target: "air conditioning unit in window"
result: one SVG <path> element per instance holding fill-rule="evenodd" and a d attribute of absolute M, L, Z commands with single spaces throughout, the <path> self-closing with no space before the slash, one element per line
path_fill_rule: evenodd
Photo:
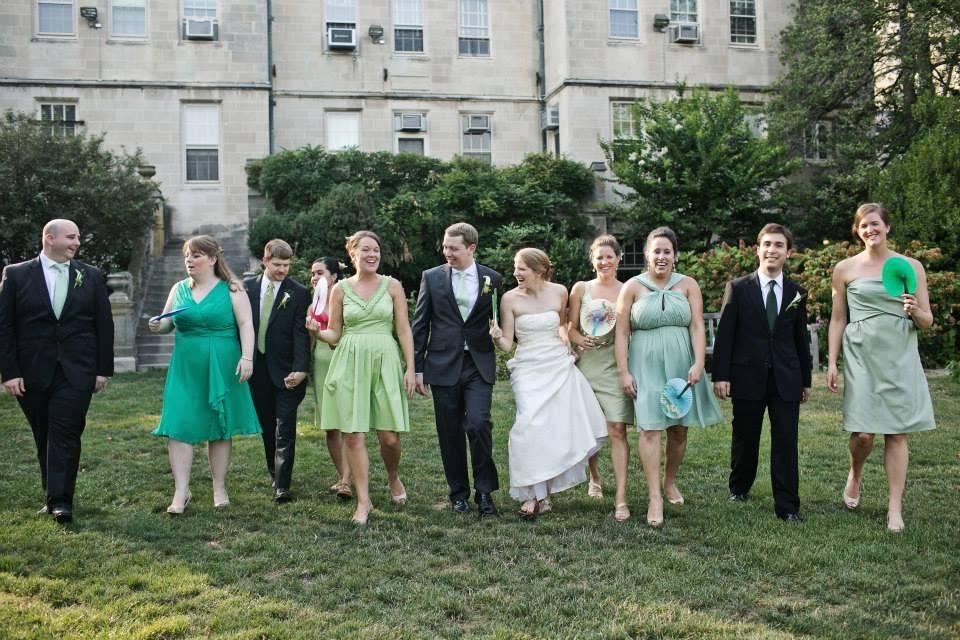
<path fill-rule="evenodd" d="M 680 23 L 670 25 L 668 31 L 669 42 L 683 44 L 696 44 L 700 42 L 699 25 L 694 23 Z"/>
<path fill-rule="evenodd" d="M 327 30 L 327 44 L 329 49 L 334 50 L 355 50 L 357 45 L 356 36 L 356 29 L 351 27 L 329 27 Z"/>
<path fill-rule="evenodd" d="M 467 129 L 466 133 L 484 133 L 490 131 L 490 117 L 486 115 L 469 115 L 468 118 Z"/>
<path fill-rule="evenodd" d="M 554 130 L 559 129 L 560 120 L 559 107 L 551 107 L 547 106 L 541 113 L 541 129 Z"/>
<path fill-rule="evenodd" d="M 424 131 L 426 130 L 426 118 L 424 115 L 417 113 L 404 113 L 400 115 L 399 131 L 415 132 Z"/>
<path fill-rule="evenodd" d="M 213 40 L 215 36 L 214 20 L 210 19 L 203 19 L 185 18 L 184 35 L 186 39 L 197 40 Z"/>

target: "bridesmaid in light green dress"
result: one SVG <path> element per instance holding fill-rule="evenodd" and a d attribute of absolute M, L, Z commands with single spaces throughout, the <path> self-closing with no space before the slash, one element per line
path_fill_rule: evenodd
<path fill-rule="evenodd" d="M 409 431 L 408 401 L 416 386 L 412 334 L 408 319 L 406 298 L 401 283 L 377 273 L 381 258 L 379 238 L 371 231 L 358 231 L 347 240 L 346 248 L 357 274 L 340 282 L 333 288 L 328 329 L 318 331 L 318 338 L 324 342 L 337 345 L 323 386 L 321 428 L 338 429 L 344 434 L 348 464 L 352 475 L 357 498 L 357 507 L 352 519 L 355 524 L 366 524 L 373 506 L 369 493 L 369 465 L 364 434 L 376 429 L 388 477 L 392 502 L 405 505 L 407 494 L 397 472 L 401 453 L 399 433 Z"/>
<path fill-rule="evenodd" d="M 929 328 L 933 323 L 924 269 L 917 260 L 906 258 L 916 273 L 917 287 L 915 293 L 893 297 L 886 293 L 881 276 L 885 261 L 898 255 L 886 246 L 886 237 L 890 230 L 888 214 L 880 204 L 869 203 L 859 206 L 855 216 L 852 233 L 864 243 L 864 251 L 837 264 L 832 275 L 833 303 L 829 328 L 827 386 L 831 392 L 838 392 L 838 358 L 842 350 L 844 362 L 844 395 L 843 418 L 844 430 L 851 432 L 849 444 L 851 464 L 843 494 L 844 505 L 851 510 L 859 507 L 864 463 L 872 448 L 875 434 L 884 434 L 884 462 L 889 488 L 887 522 L 888 530 L 896 534 L 903 530 L 902 503 L 908 464 L 907 434 L 935 429 L 932 403 L 917 347 L 917 330 Z"/>
<path fill-rule="evenodd" d="M 688 426 L 707 426 L 720 422 L 723 418 L 719 405 L 704 375 L 706 345 L 701 293 L 696 280 L 674 272 L 678 249 L 677 237 L 668 227 L 659 227 L 648 235 L 645 246 L 647 270 L 625 284 L 618 300 L 616 354 L 621 386 L 635 401 L 635 423 L 641 432 L 638 447 L 649 494 L 647 522 L 655 528 L 663 523 L 663 494 L 671 504 L 683 504 L 684 500 L 676 485 L 676 474 L 685 453 Z M 672 378 L 680 378 L 692 383 L 693 402 L 690 411 L 679 420 L 668 418 L 661 408 L 660 395 L 665 383 Z M 661 430 L 668 431 L 662 494 L 659 477 Z"/>
<path fill-rule="evenodd" d="M 626 435 L 626 424 L 633 424 L 633 403 L 620 387 L 614 348 L 614 330 L 616 301 L 623 284 L 616 278 L 622 252 L 619 244 L 613 235 L 601 235 L 594 240 L 590 249 L 590 259 L 597 277 L 590 281 L 577 283 L 572 287 L 569 300 L 569 317 L 568 335 L 579 354 L 577 365 L 590 384 L 601 406 L 607 422 L 607 429 L 611 444 L 611 457 L 616 485 L 614 518 L 618 521 L 628 520 L 630 514 L 626 499 L 626 489 L 630 450 Z M 597 453 L 589 458 L 590 479 L 588 486 L 588 496 L 602 499 L 602 488 L 597 459 Z"/>

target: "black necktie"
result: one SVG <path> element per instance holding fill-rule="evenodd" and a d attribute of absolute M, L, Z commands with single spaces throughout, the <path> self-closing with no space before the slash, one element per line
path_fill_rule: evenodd
<path fill-rule="evenodd" d="M 775 291 L 776 281 L 772 280 L 769 283 L 769 290 L 766 299 L 766 312 L 769 328 L 772 334 L 774 329 L 778 313 L 776 296 Z"/>

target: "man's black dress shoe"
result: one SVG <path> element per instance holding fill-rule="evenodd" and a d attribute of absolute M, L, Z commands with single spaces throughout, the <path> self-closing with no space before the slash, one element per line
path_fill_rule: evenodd
<path fill-rule="evenodd" d="M 470 509 L 469 505 L 466 500 L 459 499 L 452 502 L 452 508 L 455 513 L 461 514 L 465 514 L 469 513 Z"/>
<path fill-rule="evenodd" d="M 276 489 L 275 502 L 278 504 L 286 504 L 294 501 L 294 497 L 292 493 L 287 489 Z"/>
<path fill-rule="evenodd" d="M 476 500 L 478 508 L 479 516 L 481 518 L 488 516 L 493 516 L 500 515 L 494 503 L 490 494 L 482 493 L 477 496 Z"/>
<path fill-rule="evenodd" d="M 787 523 L 794 524 L 800 524 L 802 521 L 802 519 L 798 513 L 788 513 L 780 516 L 778 513 L 778 517 L 782 520 Z"/>
<path fill-rule="evenodd" d="M 745 502 L 747 499 L 747 494 L 743 493 L 744 494 L 732 493 L 728 496 L 728 501 L 733 502 Z"/>
<path fill-rule="evenodd" d="M 51 514 L 57 523 L 63 524 L 72 522 L 73 516 L 72 508 L 68 507 L 55 507 L 51 509 Z"/>

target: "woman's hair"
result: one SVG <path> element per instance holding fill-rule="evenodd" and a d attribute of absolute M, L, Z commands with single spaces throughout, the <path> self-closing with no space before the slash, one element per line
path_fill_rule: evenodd
<path fill-rule="evenodd" d="M 342 280 L 344 268 L 337 259 L 330 257 L 320 257 L 312 262 L 311 265 L 322 263 L 326 269 L 328 273 L 335 276 L 337 281 Z"/>
<path fill-rule="evenodd" d="M 526 266 L 539 275 L 546 281 L 551 281 L 555 271 L 555 269 L 546 253 L 539 249 L 535 248 L 522 248 L 515 254 L 515 258 L 519 258 Z"/>
<path fill-rule="evenodd" d="M 374 240 L 382 251 L 382 243 L 379 237 L 374 232 L 367 230 L 360 230 L 349 236 L 346 240 L 345 248 L 349 257 L 352 259 L 352 255 L 359 246 L 361 239 L 368 238 Z"/>
<path fill-rule="evenodd" d="M 237 291 L 239 287 L 238 280 L 225 261 L 222 248 L 218 241 L 209 235 L 198 235 L 185 240 L 182 251 L 185 256 L 191 253 L 198 252 L 216 260 L 214 264 L 214 273 L 216 277 L 228 283 L 231 291 Z M 191 289 L 195 284 L 191 278 Z"/>
<path fill-rule="evenodd" d="M 858 227 L 863 218 L 872 213 L 877 213 L 886 226 L 891 227 L 888 213 L 882 204 L 878 203 L 864 203 L 857 208 L 851 230 L 853 236 L 859 240 Z"/>
<path fill-rule="evenodd" d="M 590 247 L 589 254 L 589 258 L 592 260 L 595 253 L 602 247 L 609 247 L 618 257 L 622 256 L 622 251 L 621 246 L 615 237 L 609 234 L 604 234 L 595 238 Z"/>
<path fill-rule="evenodd" d="M 644 246 L 644 253 L 646 253 L 653 241 L 657 238 L 664 238 L 670 241 L 675 254 L 679 254 L 679 245 L 676 233 L 670 228 L 666 226 L 660 226 L 651 231 L 647 237 Z"/>

